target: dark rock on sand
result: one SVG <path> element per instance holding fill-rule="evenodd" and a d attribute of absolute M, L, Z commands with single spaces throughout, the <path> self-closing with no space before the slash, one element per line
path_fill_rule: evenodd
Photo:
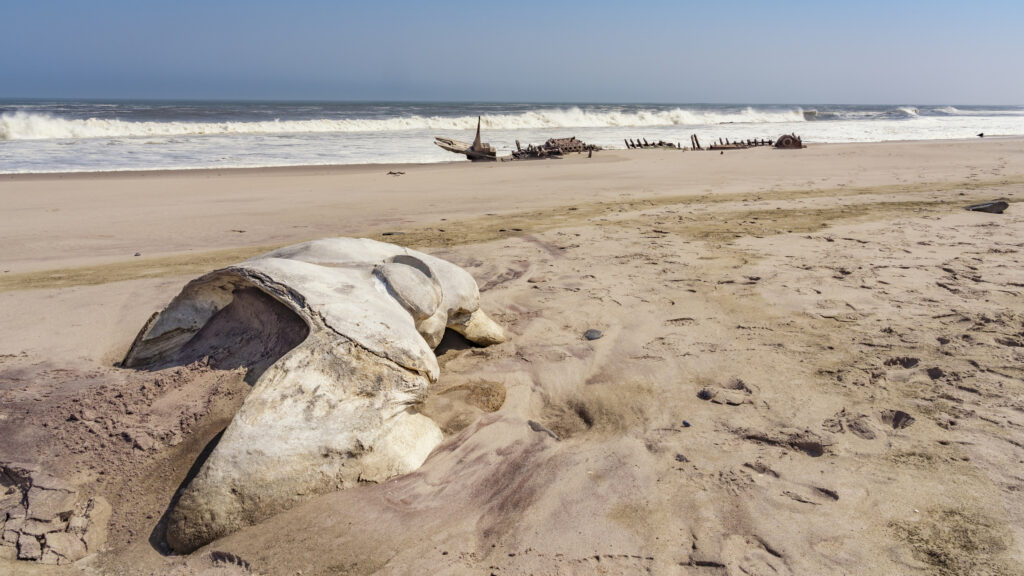
<path fill-rule="evenodd" d="M 1009 207 L 1009 203 L 1005 201 L 1000 200 L 998 201 L 989 202 L 967 206 L 965 208 L 966 210 L 983 212 L 997 214 L 1001 214 Z"/>

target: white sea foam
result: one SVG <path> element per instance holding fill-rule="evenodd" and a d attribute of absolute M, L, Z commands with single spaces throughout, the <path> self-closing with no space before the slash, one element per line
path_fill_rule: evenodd
<path fill-rule="evenodd" d="M 685 144 L 692 133 L 702 140 L 768 138 L 794 132 L 810 143 L 930 140 L 1024 134 L 1024 107 L 924 106 L 919 107 L 818 105 L 811 107 L 684 105 L 590 105 L 412 104 L 128 103 L 115 105 L 75 102 L 29 102 L 10 104 L 0 103 L 0 173 L 212 168 L 334 164 L 450 162 L 459 158 L 433 145 L 433 136 L 441 135 L 469 141 L 474 135 L 477 111 L 483 112 L 484 138 L 503 154 L 515 149 L 516 142 L 539 143 L 551 137 L 577 136 L 584 141 L 609 148 L 624 147 L 624 139 L 641 137 Z"/>
<path fill-rule="evenodd" d="M 98 118 L 74 119 L 56 117 L 51 115 L 18 111 L 0 115 L 0 140 L 24 140 L 171 136 L 314 133 L 394 132 L 416 130 L 468 130 L 476 128 L 476 116 L 443 117 L 414 115 L 380 119 L 326 119 L 229 122 L 130 121 Z M 767 111 L 748 108 L 736 112 L 698 111 L 677 108 L 669 110 L 607 111 L 593 111 L 573 108 L 538 110 L 514 114 L 487 115 L 483 117 L 483 127 L 494 130 L 511 130 L 553 128 L 655 127 L 664 126 L 697 126 L 739 123 L 774 123 L 803 121 L 803 112 L 798 108 L 786 111 Z"/>

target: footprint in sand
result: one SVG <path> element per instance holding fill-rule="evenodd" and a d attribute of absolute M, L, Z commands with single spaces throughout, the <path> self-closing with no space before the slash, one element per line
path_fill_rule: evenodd
<path fill-rule="evenodd" d="M 751 385 L 738 378 L 731 378 L 728 382 L 719 386 L 711 386 L 703 387 L 698 393 L 698 398 L 709 401 L 715 404 L 734 406 L 752 402 L 752 397 L 756 394 L 756 389 Z"/>
<path fill-rule="evenodd" d="M 762 538 L 755 536 L 749 536 L 731 535 L 724 540 L 722 547 L 723 564 L 729 573 L 756 575 L 787 575 L 792 574 L 782 554 L 766 543 Z"/>
<path fill-rule="evenodd" d="M 828 432 L 837 433 L 844 433 L 848 431 L 860 438 L 868 440 L 872 440 L 876 437 L 876 433 L 868 415 L 860 413 L 850 413 L 844 408 L 822 423 L 822 428 Z"/>
<path fill-rule="evenodd" d="M 889 409 L 881 412 L 880 415 L 881 420 L 886 424 L 891 426 L 893 430 L 898 430 L 907 428 L 915 422 L 915 418 L 903 411 Z"/>
<path fill-rule="evenodd" d="M 768 431 L 750 428 L 733 429 L 733 433 L 745 440 L 795 451 L 800 452 L 812 457 L 819 457 L 829 451 L 833 444 L 833 440 L 826 435 L 821 435 L 808 430 L 789 428 Z"/>
<path fill-rule="evenodd" d="M 781 495 L 803 504 L 818 505 L 839 501 L 839 493 L 835 490 L 814 485 L 782 480 L 781 475 L 761 460 L 744 463 L 744 467 L 755 472 L 770 483 L 780 481 L 786 483 L 790 488 L 782 491 Z"/>

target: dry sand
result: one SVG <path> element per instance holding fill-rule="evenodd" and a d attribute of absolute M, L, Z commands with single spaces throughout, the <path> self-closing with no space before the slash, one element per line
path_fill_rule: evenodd
<path fill-rule="evenodd" d="M 0 461 L 29 461 L 115 504 L 107 550 L 67 568 L 0 560 L 0 573 L 253 574 L 1024 574 L 1024 208 L 1024 141 L 986 141 L 814 146 L 800 151 L 747 150 L 734 152 L 616 151 L 547 162 L 402 166 L 359 167 L 0 177 Z M 277 246 L 334 235 L 374 237 L 422 249 L 468 268 L 481 286 L 484 306 L 512 337 L 499 347 L 474 348 L 451 336 L 438 349 L 443 375 L 421 410 L 441 423 L 448 439 L 415 474 L 320 497 L 184 557 L 168 555 L 161 541 L 161 515 L 204 448 L 228 422 L 247 392 L 245 368 L 194 363 L 149 373 L 114 367 L 145 320 L 196 275 Z M 1012 202 L 1005 215 L 965 212 L 961 206 L 1002 197 Z M 603 338 L 587 341 L 587 329 L 602 330 Z"/>

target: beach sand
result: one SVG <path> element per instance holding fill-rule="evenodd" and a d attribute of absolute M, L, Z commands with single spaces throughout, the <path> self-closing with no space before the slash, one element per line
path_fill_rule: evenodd
<path fill-rule="evenodd" d="M 11 176 L 0 176 L 0 460 L 28 462 L 114 504 L 107 549 L 70 567 L 47 567 L 0 558 L 4 573 L 257 574 L 1024 574 L 1024 208 L 1024 140 L 987 139 L 978 141 L 825 145 L 794 151 L 759 149 L 726 152 L 616 151 L 538 162 Z M 414 247 L 462 265 L 480 284 L 484 308 L 511 336 L 505 344 L 479 349 L 449 335 L 438 350 L 442 374 L 421 410 L 442 426 L 447 439 L 414 474 L 322 496 L 183 557 L 165 552 L 160 518 L 203 449 L 225 426 L 249 390 L 243 372 L 195 364 L 152 373 L 116 368 L 140 327 L 193 277 L 279 246 L 327 236 L 363 236 Z M 1012 202 L 1004 215 L 968 212 L 962 206 L 998 198 Z M 588 328 L 603 331 L 596 341 L 582 337 Z"/>

